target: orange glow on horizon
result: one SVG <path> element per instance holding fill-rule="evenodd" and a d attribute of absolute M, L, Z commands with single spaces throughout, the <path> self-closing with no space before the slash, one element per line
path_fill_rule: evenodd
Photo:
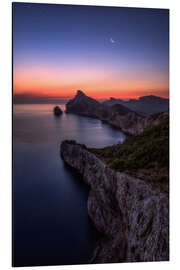
<path fill-rule="evenodd" d="M 100 69 L 96 69 L 90 68 L 89 70 L 80 68 L 74 69 L 69 67 L 68 72 L 62 69 L 56 68 L 51 69 L 47 67 L 37 66 L 36 67 L 20 68 L 14 68 L 13 79 L 13 88 L 15 97 L 19 95 L 35 97 L 50 98 L 73 98 L 76 93 L 77 89 L 81 89 L 88 96 L 98 99 L 107 99 L 110 97 L 126 99 L 135 98 L 146 95 L 154 95 L 169 98 L 169 87 L 168 77 L 160 75 L 155 77 L 144 74 L 140 77 L 138 76 L 120 73 L 117 75 L 109 71 L 108 74 Z"/>

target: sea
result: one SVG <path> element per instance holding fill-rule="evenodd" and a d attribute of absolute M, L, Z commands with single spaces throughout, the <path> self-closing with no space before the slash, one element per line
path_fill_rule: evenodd
<path fill-rule="evenodd" d="M 80 175 L 66 165 L 63 161 L 60 155 L 60 145 L 63 140 L 75 140 L 90 147 L 100 148 L 125 141 L 125 135 L 119 130 L 112 127 L 111 126 L 96 119 L 65 113 L 58 117 L 53 114 L 54 104 L 14 104 L 13 109 L 13 197 L 12 203 L 13 207 L 13 266 L 20 266 L 63 265 L 82 264 L 86 264 L 90 263 L 99 238 L 99 235 L 88 215 L 87 207 L 88 187 L 84 184 Z M 61 109 L 65 112 L 65 104 L 60 104 Z"/>

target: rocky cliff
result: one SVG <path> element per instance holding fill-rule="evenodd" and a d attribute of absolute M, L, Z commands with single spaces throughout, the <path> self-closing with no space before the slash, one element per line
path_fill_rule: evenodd
<path fill-rule="evenodd" d="M 92 98 L 87 96 L 80 90 L 78 90 L 76 96 L 66 104 L 66 112 L 69 113 L 73 113 L 81 115 L 93 117 L 97 117 L 99 109 L 101 106 L 101 104 L 99 102 Z"/>
<path fill-rule="evenodd" d="M 149 125 L 151 125 L 154 118 L 158 118 L 158 115 L 152 117 L 150 116 L 145 116 L 135 112 L 124 106 L 120 104 L 116 104 L 111 106 L 107 106 L 97 101 L 96 100 L 85 95 L 82 91 L 78 90 L 76 96 L 66 104 L 66 113 L 72 113 L 96 118 L 106 122 L 120 129 L 127 134 L 136 135 L 140 133 Z"/>
<path fill-rule="evenodd" d="M 112 170 L 93 154 L 84 147 L 72 141 L 64 141 L 61 145 L 61 155 L 65 162 L 82 174 L 85 183 L 90 186 L 90 190 L 88 200 L 88 212 L 98 231 L 103 235 L 93 257 L 93 263 L 133 262 L 142 261 L 169 261 L 169 205 L 168 194 L 155 189 L 149 184 L 141 180 L 131 177 L 126 174 Z"/>

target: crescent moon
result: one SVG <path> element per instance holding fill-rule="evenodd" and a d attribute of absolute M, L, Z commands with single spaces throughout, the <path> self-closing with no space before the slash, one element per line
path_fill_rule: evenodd
<path fill-rule="evenodd" d="M 111 37 L 110 40 L 110 42 L 113 43 L 115 43 L 115 39 L 114 41 Z"/>

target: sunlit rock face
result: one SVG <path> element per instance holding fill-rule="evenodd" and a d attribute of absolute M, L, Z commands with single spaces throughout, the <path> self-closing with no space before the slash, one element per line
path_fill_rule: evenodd
<path fill-rule="evenodd" d="M 90 189 L 88 200 L 88 213 L 95 225 L 97 229 L 102 235 L 93 257 L 92 262 L 97 263 L 130 262 L 145 261 L 165 261 L 169 260 L 169 203 L 168 194 L 159 191 L 143 181 L 129 176 L 129 175 L 115 171 L 106 166 L 102 161 L 84 147 L 75 143 L 64 141 L 61 145 L 61 155 L 65 162 L 82 174 L 84 182 L 89 185 Z"/>

